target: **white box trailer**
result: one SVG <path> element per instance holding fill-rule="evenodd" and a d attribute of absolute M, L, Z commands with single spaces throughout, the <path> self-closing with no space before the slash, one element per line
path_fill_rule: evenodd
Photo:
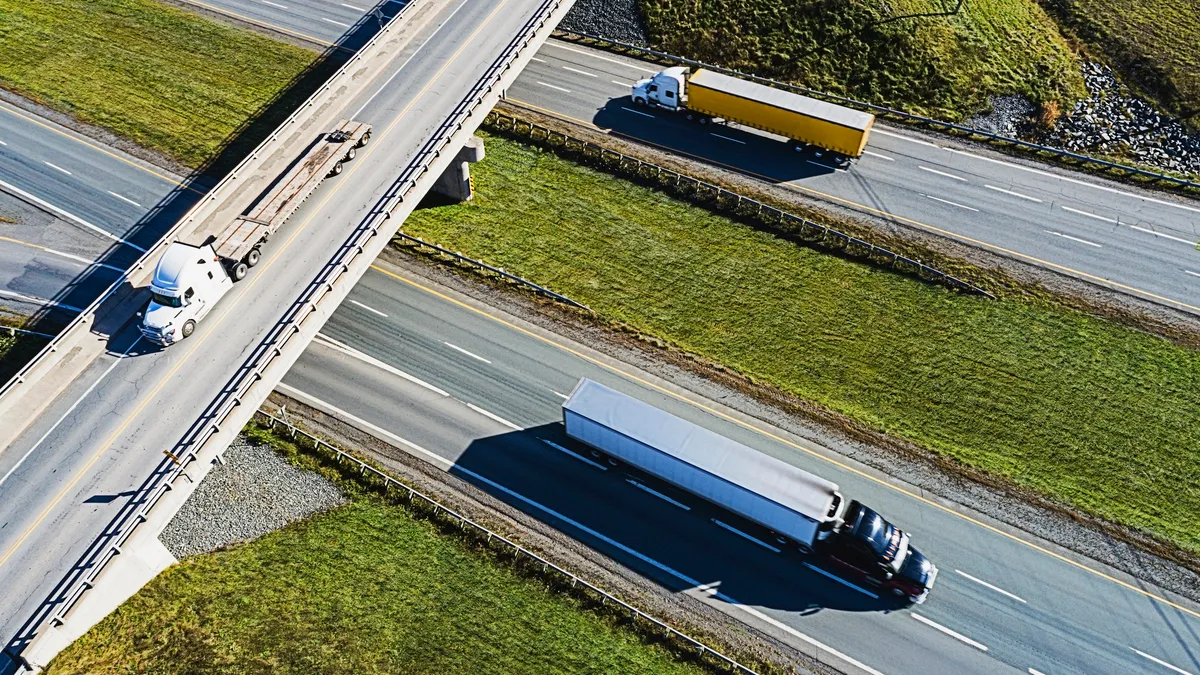
<path fill-rule="evenodd" d="M 837 485 L 772 457 L 584 377 L 562 407 L 565 432 L 571 438 L 791 539 L 802 550 L 811 551 L 817 542 L 830 536 L 840 523 L 846 507 Z"/>

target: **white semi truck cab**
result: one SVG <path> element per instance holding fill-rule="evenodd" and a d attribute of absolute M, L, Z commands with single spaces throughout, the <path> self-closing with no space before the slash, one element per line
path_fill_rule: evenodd
<path fill-rule="evenodd" d="M 161 346 L 169 345 L 191 335 L 198 323 L 234 284 L 211 245 L 195 246 L 173 241 L 168 247 L 157 265 L 150 285 L 151 299 L 143 314 L 139 330 L 150 341 Z"/>
<path fill-rule="evenodd" d="M 683 105 L 686 94 L 686 84 L 689 71 L 686 67 L 672 67 L 664 70 L 650 77 L 637 81 L 632 88 L 632 99 L 634 103 L 654 105 L 672 110 L 677 110 Z"/>

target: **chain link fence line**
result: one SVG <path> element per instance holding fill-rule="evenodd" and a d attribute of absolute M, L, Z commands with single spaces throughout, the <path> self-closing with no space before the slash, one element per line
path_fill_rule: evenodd
<path fill-rule="evenodd" d="M 836 252 L 961 292 L 996 299 L 992 293 L 965 280 L 852 235 L 819 224 L 716 185 L 526 120 L 513 115 L 492 110 L 483 125 L 496 132 L 545 146 L 558 154 L 572 155 L 611 173 L 658 187 L 715 212 L 761 223 L 783 237 L 800 241 L 814 247 Z"/>
<path fill-rule="evenodd" d="M 474 536 L 476 540 L 495 552 L 511 552 L 516 559 L 522 559 L 549 580 L 568 584 L 572 589 L 600 602 L 602 606 L 612 606 L 620 614 L 627 614 L 634 626 L 664 638 L 674 646 L 695 654 L 701 660 L 707 659 L 737 675 L 758 675 L 757 671 L 712 648 L 624 601 L 607 591 L 453 509 L 433 498 L 377 469 L 356 456 L 344 451 L 282 418 L 261 409 L 255 412 L 256 421 L 274 433 L 284 433 L 300 448 L 302 439 L 311 445 L 312 451 L 342 467 L 347 465 L 358 470 L 358 482 L 368 489 L 380 490 L 385 496 L 411 503 L 420 503 L 431 509 L 433 516 L 446 518 L 463 532 Z"/>
<path fill-rule="evenodd" d="M 553 34 L 556 38 L 656 63 L 668 65 L 681 65 L 715 71 L 775 88 L 865 111 L 890 120 L 931 130 L 1022 151 L 1042 159 L 1051 159 L 1073 168 L 1083 168 L 1125 179 L 1138 179 L 1140 183 L 1173 188 L 1191 195 L 1200 195 L 1200 183 L 1182 178 L 1068 151 L 933 118 L 912 114 L 902 111 L 722 67 L 586 33 L 559 29 Z"/>

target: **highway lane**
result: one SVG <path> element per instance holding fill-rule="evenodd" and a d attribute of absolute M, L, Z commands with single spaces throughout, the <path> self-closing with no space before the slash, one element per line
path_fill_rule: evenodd
<path fill-rule="evenodd" d="M 356 117 L 374 123 L 373 139 L 339 177 L 329 179 L 297 211 L 264 252 L 263 261 L 222 300 L 222 310 L 209 317 L 188 340 L 167 350 L 150 349 L 139 339 L 132 319 L 109 339 L 107 355 L 99 360 L 0 454 L 0 586 L 6 590 L 0 628 L 20 649 L 30 627 L 25 618 L 43 616 L 50 608 L 43 603 L 60 579 L 84 554 L 96 536 L 122 517 L 146 477 L 163 464 L 163 451 L 174 448 L 185 431 L 236 372 L 282 314 L 374 206 L 379 197 L 456 105 L 459 97 L 446 95 L 478 80 L 540 4 L 527 0 L 465 0 L 439 5 L 439 19 L 424 29 L 408 48 L 395 55 L 392 69 L 379 74 L 363 95 L 344 106 Z"/>
<path fill-rule="evenodd" d="M 1169 672 L 1142 653 L 1192 673 L 1200 673 L 1200 606 L 1159 589 L 1149 588 L 1116 571 L 975 515 L 916 497 L 916 491 L 853 462 L 702 399 L 700 407 L 678 399 L 671 384 L 441 288 L 430 289 L 425 281 L 404 282 L 385 264 L 365 277 L 283 381 L 285 386 L 321 400 L 422 448 L 415 454 L 449 470 L 678 591 L 703 583 L 884 673 L 1098 673 Z M 845 496 L 870 503 L 912 533 L 914 544 L 941 566 L 938 584 L 926 605 L 902 610 L 828 579 L 793 556 L 778 553 L 713 524 L 714 517 L 770 544 L 767 535 L 651 478 L 593 463 L 588 454 L 565 439 L 559 426 L 561 401 L 582 375 L 601 381 L 839 483 Z M 761 624 L 762 618 L 720 602 L 738 618 Z M 1115 578 L 1170 601 L 1165 603 L 1114 582 Z"/>

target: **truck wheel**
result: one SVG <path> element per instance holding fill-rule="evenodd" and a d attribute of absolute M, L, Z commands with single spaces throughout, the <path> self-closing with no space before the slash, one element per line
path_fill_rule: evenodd
<path fill-rule="evenodd" d="M 647 100 L 644 98 L 638 97 L 633 98 L 633 103 L 636 105 L 643 106 L 647 104 Z"/>
<path fill-rule="evenodd" d="M 351 147 L 347 152 L 343 161 L 349 161 L 354 159 L 356 155 L 356 147 Z"/>
<path fill-rule="evenodd" d="M 181 328 L 181 334 L 183 338 L 187 338 L 191 336 L 194 332 L 196 324 L 194 320 L 187 320 Z"/>
<path fill-rule="evenodd" d="M 248 265 L 244 262 L 239 262 L 234 266 L 232 276 L 235 281 L 240 281 L 244 279 L 248 272 Z"/>
<path fill-rule="evenodd" d="M 328 175 L 330 177 L 338 175 L 342 172 L 343 168 L 341 160 L 334 165 L 334 166 L 330 171 Z"/>
<path fill-rule="evenodd" d="M 365 146 L 369 142 L 371 135 L 369 130 L 362 135 L 357 143 L 357 147 L 361 147 Z"/>
<path fill-rule="evenodd" d="M 257 265 L 261 258 L 261 252 L 259 248 L 255 247 L 247 254 L 246 263 L 251 268 Z"/>
<path fill-rule="evenodd" d="M 891 590 L 893 595 L 897 597 L 907 597 L 907 593 L 903 589 L 897 588 L 892 588 Z"/>

